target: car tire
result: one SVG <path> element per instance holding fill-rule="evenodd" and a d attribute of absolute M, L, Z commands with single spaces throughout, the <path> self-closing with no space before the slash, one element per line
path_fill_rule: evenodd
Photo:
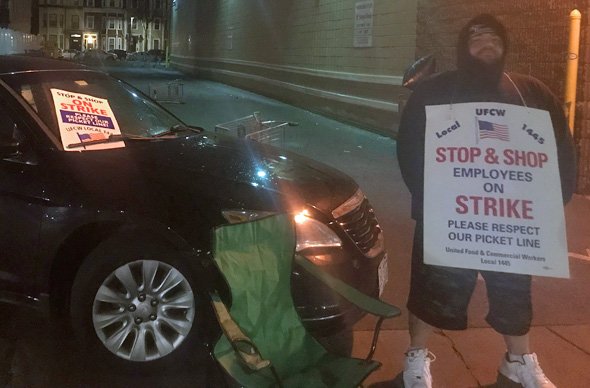
<path fill-rule="evenodd" d="M 206 352 L 199 336 L 200 320 L 204 314 L 203 304 L 200 300 L 195 275 L 186 264 L 167 255 L 160 255 L 156 258 L 127 259 L 116 254 L 109 255 L 103 252 L 91 254 L 80 267 L 72 286 L 70 300 L 70 319 L 73 331 L 84 353 L 88 355 L 94 365 L 114 366 L 123 371 L 128 370 L 157 373 L 175 368 L 186 363 L 188 357 L 195 357 Z"/>

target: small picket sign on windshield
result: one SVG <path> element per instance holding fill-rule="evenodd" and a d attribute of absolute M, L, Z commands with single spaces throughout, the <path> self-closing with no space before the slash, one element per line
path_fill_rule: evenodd
<path fill-rule="evenodd" d="M 73 151 L 96 150 L 125 147 L 117 121 L 107 100 L 84 94 L 51 88 L 53 99 L 63 147 L 67 151 Z"/>
<path fill-rule="evenodd" d="M 465 103 L 461 104 L 426 106 L 424 209 L 424 263 L 435 265 L 565 278 L 569 277 L 564 214 L 555 139 L 550 116 L 547 111 L 500 103 Z"/>

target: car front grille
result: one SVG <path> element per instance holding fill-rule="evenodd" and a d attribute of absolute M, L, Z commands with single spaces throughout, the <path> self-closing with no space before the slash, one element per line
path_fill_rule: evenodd
<path fill-rule="evenodd" d="M 359 189 L 351 198 L 338 208 L 333 211 L 332 213 L 338 223 L 361 251 L 368 257 L 374 257 L 380 253 L 383 249 L 383 238 L 381 229 L 379 225 L 372 206 Z"/>

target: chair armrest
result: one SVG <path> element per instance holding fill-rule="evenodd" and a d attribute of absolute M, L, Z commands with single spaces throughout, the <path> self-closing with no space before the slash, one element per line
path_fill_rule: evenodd
<path fill-rule="evenodd" d="M 216 292 L 211 292 L 210 295 L 217 319 L 224 334 L 241 361 L 250 369 L 255 371 L 271 366 L 271 361 L 263 359 L 256 346 L 250 338 L 242 331 L 238 325 L 232 318 L 227 308 L 219 296 Z"/>
<path fill-rule="evenodd" d="M 350 302 L 373 315 L 385 318 L 394 318 L 402 313 L 397 307 L 367 295 L 359 291 L 355 288 L 325 272 L 301 255 L 295 254 L 294 258 L 295 262 L 315 277 L 321 281 Z"/>

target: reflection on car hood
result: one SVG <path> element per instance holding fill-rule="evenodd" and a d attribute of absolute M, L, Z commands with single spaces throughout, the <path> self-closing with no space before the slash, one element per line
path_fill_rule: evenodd
<path fill-rule="evenodd" d="M 77 153 L 65 153 L 66 163 L 76 171 L 77 180 L 84 180 L 85 192 L 110 191 L 107 195 L 119 190 L 122 197 L 129 191 L 162 199 L 156 192 L 177 193 L 179 201 L 184 202 L 189 199 L 180 199 L 184 194 L 209 200 L 214 198 L 218 205 L 225 207 L 277 210 L 286 207 L 296 207 L 305 204 L 312 206 L 323 212 L 328 213 L 347 199 L 356 191 L 357 185 L 349 176 L 333 168 L 301 156 L 251 141 L 237 139 L 211 132 L 192 136 L 155 140 L 127 140 L 125 148 Z M 269 209 L 268 200 L 274 201 L 275 209 Z M 89 177 L 84 171 L 95 171 Z M 126 190 L 121 190 L 120 185 L 129 186 Z M 104 175 L 97 171 L 107 171 Z"/>
<path fill-rule="evenodd" d="M 150 146 L 157 146 L 161 151 L 156 153 L 158 157 L 158 164 L 174 169 L 182 170 L 205 175 L 225 181 L 237 182 L 291 196 L 291 200 L 300 199 L 324 212 L 329 211 L 341 204 L 353 194 L 358 186 L 350 177 L 335 169 L 318 162 L 268 146 L 261 145 L 253 141 L 241 140 L 214 133 L 207 133 L 202 135 L 164 141 L 160 144 L 136 142 L 132 145 L 149 151 Z"/>

